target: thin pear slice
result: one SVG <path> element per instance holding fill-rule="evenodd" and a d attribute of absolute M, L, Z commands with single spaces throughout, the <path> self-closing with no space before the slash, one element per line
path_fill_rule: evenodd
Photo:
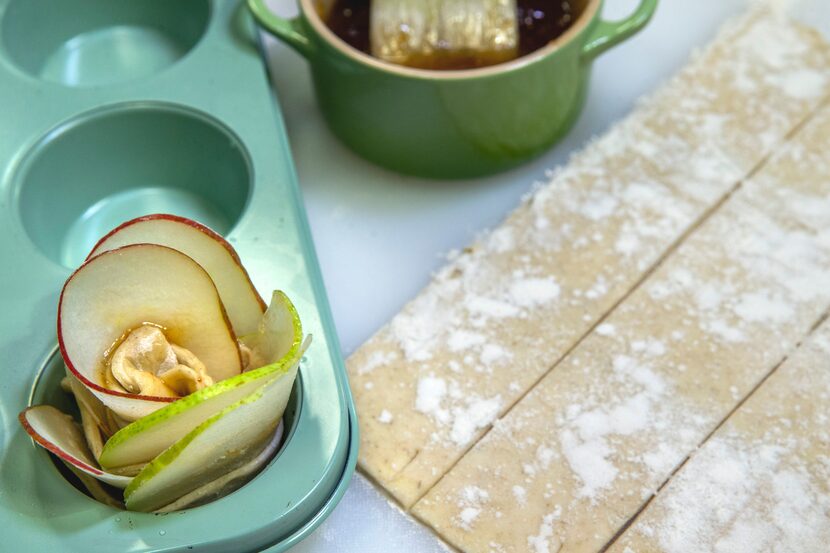
<path fill-rule="evenodd" d="M 301 352 L 297 352 L 289 367 L 282 368 L 265 384 L 243 399 L 229 406 L 205 421 L 146 465 L 125 490 L 125 503 L 128 510 L 147 512 L 154 511 L 244 465 L 260 452 L 264 444 L 273 433 L 285 410 L 297 373 Z"/>
<path fill-rule="evenodd" d="M 187 255 L 168 247 L 151 244 L 135 244 L 102 253 L 84 263 L 67 281 L 61 294 L 58 310 L 58 338 L 61 352 L 69 370 L 106 405 L 122 418 L 132 421 L 145 416 L 171 402 L 174 398 L 143 396 L 109 390 L 102 385 L 101 373 L 105 355 L 128 331 L 148 323 L 161 326 L 171 341 L 189 350 L 204 363 L 210 376 L 217 382 L 241 373 L 241 359 L 237 342 L 214 284 L 205 270 Z"/>
<path fill-rule="evenodd" d="M 281 420 L 276 431 L 271 439 L 266 445 L 263 450 L 252 459 L 238 468 L 229 472 L 213 481 L 192 491 L 164 507 L 156 510 L 157 513 L 172 512 L 195 507 L 223 497 L 236 490 L 262 469 L 270 460 L 276 452 L 280 444 L 284 430 L 284 424 Z"/>
<path fill-rule="evenodd" d="M 102 484 L 99 480 L 78 469 L 74 466 L 64 461 L 64 465 L 75 475 L 93 498 L 106 505 L 121 510 L 125 509 L 123 502 L 112 496 Z"/>
<path fill-rule="evenodd" d="M 207 387 L 181 399 L 121 429 L 107 441 L 99 460 L 103 467 L 114 470 L 121 467 L 148 462 L 212 416 L 249 395 L 274 377 L 287 371 L 303 353 L 305 347 L 302 343 L 302 328 L 298 313 L 288 297 L 280 291 L 274 291 L 272 302 L 262 319 L 263 323 L 256 335 L 250 337 L 254 357 L 264 356 L 268 364 Z M 252 420 L 247 424 L 258 424 Z"/>
<path fill-rule="evenodd" d="M 28 408 L 19 414 L 19 420 L 25 430 L 34 440 L 37 444 L 43 447 L 80 471 L 98 480 L 122 489 L 127 487 L 133 478 L 108 473 L 98 468 L 87 446 L 86 441 L 79 427 L 72 417 L 63 413 L 54 407 L 46 405 L 39 405 Z"/>
<path fill-rule="evenodd" d="M 239 336 L 255 332 L 266 306 L 257 292 L 233 247 L 221 236 L 204 225 L 189 219 L 167 214 L 155 214 L 137 218 L 122 224 L 102 238 L 93 249 L 88 258 L 113 249 L 132 244 L 145 243 L 157 244 L 169 247 L 188 255 L 205 269 L 215 284 L 235 332 Z"/>
<path fill-rule="evenodd" d="M 298 314 L 294 305 L 284 292 L 278 290 L 273 292 L 270 305 L 260 320 L 254 333 L 239 337 L 239 340 L 250 349 L 250 366 L 255 369 L 262 366 L 276 362 L 301 346 L 302 336 L 302 325 Z"/>
<path fill-rule="evenodd" d="M 93 419 L 100 430 L 105 436 L 109 436 L 115 433 L 119 429 L 111 423 L 110 418 L 107 414 L 107 407 L 93 394 L 66 368 L 66 378 L 62 381 L 62 385 L 66 383 L 68 390 L 74 397 L 80 411 L 82 412 L 86 411 Z"/>

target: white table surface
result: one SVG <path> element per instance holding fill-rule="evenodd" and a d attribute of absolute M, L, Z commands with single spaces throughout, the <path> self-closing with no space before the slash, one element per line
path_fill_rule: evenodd
<path fill-rule="evenodd" d="M 443 264 L 445 252 L 466 246 L 480 231 L 496 225 L 515 206 L 536 180 L 544 180 L 545 170 L 565 163 L 571 153 L 631 111 L 638 97 L 651 91 L 682 67 L 693 49 L 710 41 L 722 21 L 743 9 L 748 0 L 662 0 L 653 21 L 641 34 L 599 58 L 595 65 L 592 86 L 583 115 L 566 139 L 540 158 L 510 172 L 488 178 L 464 181 L 430 181 L 402 176 L 374 166 L 351 153 L 329 132 L 315 103 L 307 65 L 299 55 L 273 40 L 268 40 L 269 61 L 284 116 L 341 344 L 347 356 L 386 322 L 429 281 L 430 274 Z M 345 552 L 378 553 L 400 548 L 408 553 L 422 553 L 444 550 L 430 532 L 391 506 L 362 476 L 356 474 L 344 498 L 330 518 L 293 551 L 300 553 Z M 629 13 L 637 0 L 606 0 L 605 16 L 614 17 Z M 294 0 L 270 0 L 274 11 L 282 15 L 296 14 Z"/>

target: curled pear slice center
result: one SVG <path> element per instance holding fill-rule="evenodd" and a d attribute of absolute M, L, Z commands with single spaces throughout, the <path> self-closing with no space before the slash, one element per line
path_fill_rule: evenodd
<path fill-rule="evenodd" d="M 169 342 L 160 328 L 150 325 L 143 325 L 131 331 L 113 353 L 110 359 L 105 376 L 105 381 L 108 388 L 117 391 L 124 391 L 134 394 L 161 397 L 182 397 L 213 384 L 204 364 L 189 350 Z"/>

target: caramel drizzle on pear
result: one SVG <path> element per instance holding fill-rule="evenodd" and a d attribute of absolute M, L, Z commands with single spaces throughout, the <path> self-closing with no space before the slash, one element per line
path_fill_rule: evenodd
<path fill-rule="evenodd" d="M 100 374 L 99 379 L 105 388 L 126 393 L 127 392 L 116 379 L 112 376 L 111 367 L 112 357 L 114 353 L 118 348 L 134 330 L 146 326 L 151 326 L 159 329 L 165 336 L 170 341 L 169 330 L 165 327 L 156 323 L 145 321 L 138 325 L 127 329 L 104 351 L 99 369 Z"/>

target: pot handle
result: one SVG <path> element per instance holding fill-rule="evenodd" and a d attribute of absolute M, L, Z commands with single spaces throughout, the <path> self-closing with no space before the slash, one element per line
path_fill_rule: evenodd
<path fill-rule="evenodd" d="M 634 35 L 646 25 L 652 16 L 657 6 L 657 0 L 641 0 L 640 4 L 630 16 L 620 21 L 607 21 L 600 19 L 584 44 L 582 53 L 584 58 L 590 61 L 606 51 Z"/>
<path fill-rule="evenodd" d="M 304 30 L 300 20 L 301 16 L 290 19 L 280 17 L 271 12 L 264 0 L 247 0 L 249 9 L 260 26 L 265 30 L 292 48 L 307 59 L 311 59 L 313 48 L 309 39 Z"/>

